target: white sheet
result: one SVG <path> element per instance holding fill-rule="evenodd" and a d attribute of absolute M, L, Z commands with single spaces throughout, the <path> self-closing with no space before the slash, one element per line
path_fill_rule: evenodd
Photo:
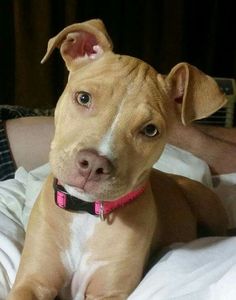
<path fill-rule="evenodd" d="M 164 255 L 161 259 L 148 273 L 141 282 L 139 286 L 129 298 L 129 300 L 206 300 L 232 300 L 236 299 L 236 253 L 235 249 L 236 245 L 236 238 L 206 238 L 199 239 L 185 245 L 173 247 L 169 252 Z"/>
<path fill-rule="evenodd" d="M 236 238 L 209 238 L 201 239 L 183 245 L 174 245 L 146 275 L 134 293 L 130 296 L 129 300 L 173 299 L 184 300 L 188 299 L 207 300 L 231 300 L 236 299 Z M 44 179 L 49 172 L 49 166 L 45 165 L 28 173 L 22 168 L 18 169 L 14 179 L 0 183 L 0 300 L 5 300 L 8 292 L 14 281 L 24 239 L 24 229 L 27 224 L 29 213 L 42 185 Z M 220 196 L 229 214 L 231 227 L 236 227 L 236 173 L 215 178 L 211 178 L 208 166 L 202 161 L 187 152 L 168 145 L 163 155 L 155 166 L 164 171 L 183 175 L 202 182 L 210 187 L 214 187 Z"/>

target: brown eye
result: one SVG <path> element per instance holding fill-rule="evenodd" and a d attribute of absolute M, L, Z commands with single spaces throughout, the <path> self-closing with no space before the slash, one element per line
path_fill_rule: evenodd
<path fill-rule="evenodd" d="M 159 130 L 157 128 L 154 124 L 149 124 L 147 125 L 143 128 L 141 132 L 143 132 L 141 133 L 148 137 L 153 137 L 159 134 Z"/>
<path fill-rule="evenodd" d="M 91 105 L 92 99 L 91 95 L 88 92 L 82 91 L 78 92 L 76 92 L 75 95 L 75 101 L 79 103 L 80 105 L 88 107 Z"/>

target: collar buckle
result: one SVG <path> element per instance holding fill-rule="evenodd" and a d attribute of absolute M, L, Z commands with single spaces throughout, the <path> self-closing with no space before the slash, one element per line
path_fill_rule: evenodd
<path fill-rule="evenodd" d="M 100 220 L 103 221 L 105 220 L 104 213 L 104 204 L 102 200 L 100 203 L 99 214 Z"/>

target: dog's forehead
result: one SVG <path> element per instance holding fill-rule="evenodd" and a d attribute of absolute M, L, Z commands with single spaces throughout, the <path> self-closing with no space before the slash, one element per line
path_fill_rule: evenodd
<path fill-rule="evenodd" d="M 70 80 L 72 85 L 76 85 L 81 82 L 84 83 L 88 82 L 95 81 L 101 86 L 105 85 L 113 87 L 117 84 L 122 88 L 126 88 L 127 92 L 131 93 L 136 91 L 142 88 L 143 86 L 148 85 L 152 87 L 156 86 L 157 78 L 157 72 L 149 65 L 143 61 L 133 57 L 122 55 L 118 55 L 113 53 L 109 53 L 102 58 L 87 65 L 81 69 L 76 70 L 75 72 L 70 75 Z"/>

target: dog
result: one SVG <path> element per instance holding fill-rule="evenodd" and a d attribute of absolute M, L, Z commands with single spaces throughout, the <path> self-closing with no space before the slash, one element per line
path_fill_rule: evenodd
<path fill-rule="evenodd" d="M 58 35 L 49 40 L 47 52 L 42 62 L 46 61 L 56 47 L 60 48 L 60 52 L 69 71 L 68 82 L 57 104 L 55 114 L 55 135 L 51 145 L 50 155 L 51 173 L 48 177 L 32 210 L 26 234 L 26 239 L 18 272 L 8 300 L 51 300 L 58 296 L 62 299 L 127 299 L 140 282 L 150 257 L 155 254 L 162 248 L 174 242 L 188 242 L 198 237 L 198 228 L 203 228 L 211 235 L 224 235 L 227 227 L 227 219 L 225 211 L 214 193 L 199 183 L 177 175 L 166 174 L 152 168 L 164 149 L 168 136 L 179 121 L 188 126 L 192 121 L 208 116 L 225 104 L 225 97 L 219 90 L 214 80 L 193 66 L 186 63 L 178 63 L 166 77 L 160 74 L 148 64 L 136 58 L 113 53 L 111 40 L 101 20 L 95 19 L 85 22 L 71 25 L 62 30 Z"/>

